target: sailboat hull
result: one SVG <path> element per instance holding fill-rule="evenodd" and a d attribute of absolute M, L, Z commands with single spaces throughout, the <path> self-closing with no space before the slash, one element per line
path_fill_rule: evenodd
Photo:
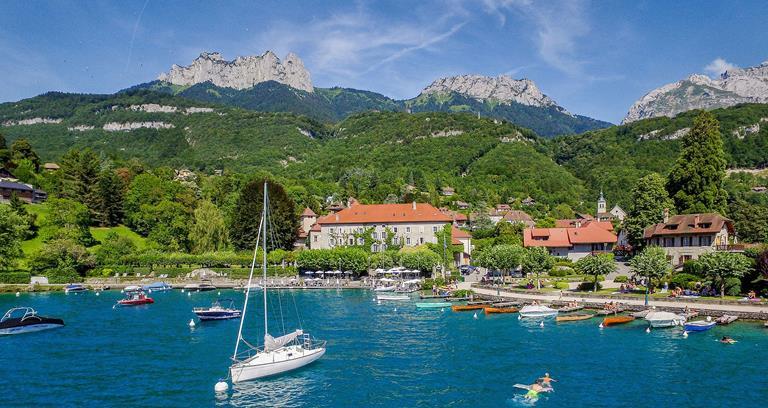
<path fill-rule="evenodd" d="M 257 379 L 277 375 L 300 368 L 313 362 L 322 357 L 326 351 L 325 347 L 321 347 L 307 350 L 298 345 L 294 345 L 267 352 L 261 352 L 246 360 L 236 363 L 230 367 L 230 376 L 233 383 L 235 383 Z"/>

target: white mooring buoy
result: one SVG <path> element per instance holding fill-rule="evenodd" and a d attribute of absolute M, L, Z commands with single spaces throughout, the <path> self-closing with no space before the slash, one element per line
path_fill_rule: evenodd
<path fill-rule="evenodd" d="M 181 291 L 183 293 L 186 291 L 182 288 Z"/>
<path fill-rule="evenodd" d="M 95 295 L 98 296 L 100 295 L 100 292 L 98 291 L 96 291 Z"/>
<path fill-rule="evenodd" d="M 219 297 L 221 294 L 221 292 L 219 291 L 217 293 Z"/>
<path fill-rule="evenodd" d="M 519 315 L 517 316 L 518 320 L 521 320 L 523 318 L 521 317 L 523 316 Z"/>
<path fill-rule="evenodd" d="M 688 337 L 688 333 L 687 331 L 683 331 L 683 337 L 686 338 Z"/>
<path fill-rule="evenodd" d="M 651 332 L 651 328 L 649 327 L 647 327 L 645 331 L 646 333 L 650 333 Z"/>
<path fill-rule="evenodd" d="M 443 312 L 444 312 L 444 308 L 441 308 L 440 311 Z"/>
<path fill-rule="evenodd" d="M 194 328 L 196 325 L 194 321 L 194 319 L 191 319 L 188 324 L 190 328 Z"/>
<path fill-rule="evenodd" d="M 599 326 L 600 329 L 603 329 L 604 327 L 603 323 L 600 323 Z"/>
<path fill-rule="evenodd" d="M 397 308 L 395 306 L 394 311 L 395 312 L 397 312 Z"/>
<path fill-rule="evenodd" d="M 477 319 L 478 318 L 477 313 L 476 311 L 473 316 L 474 319 Z"/>
<path fill-rule="evenodd" d="M 16 297 L 20 297 L 20 292 L 17 291 L 16 293 Z"/>
<path fill-rule="evenodd" d="M 191 292 L 187 292 L 188 297 L 190 297 L 191 296 Z"/>
<path fill-rule="evenodd" d="M 544 326 L 544 322 L 542 321 L 539 326 L 543 328 Z"/>
<path fill-rule="evenodd" d="M 216 393 L 217 392 L 220 393 L 225 392 L 227 391 L 229 387 L 227 382 L 223 381 L 220 381 L 216 383 L 214 388 Z"/>

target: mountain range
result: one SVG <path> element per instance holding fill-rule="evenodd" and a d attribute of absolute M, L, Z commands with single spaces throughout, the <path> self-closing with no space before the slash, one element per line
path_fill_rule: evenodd
<path fill-rule="evenodd" d="M 508 76 L 490 77 L 474 75 L 464 75 L 437 79 L 413 99 L 396 100 L 374 92 L 339 87 L 329 88 L 314 87 L 309 73 L 298 56 L 289 53 L 282 62 L 271 50 L 260 56 L 239 57 L 231 61 L 224 60 L 220 53 L 203 53 L 188 66 L 173 65 L 169 72 L 159 75 L 157 80 L 132 87 L 127 90 L 148 89 L 202 101 L 268 112 L 290 112 L 308 116 L 319 121 L 338 122 L 352 114 L 366 111 L 455 112 L 467 112 L 510 122 L 534 130 L 537 134 L 548 137 L 564 134 L 572 134 L 594 129 L 608 127 L 610 123 L 570 113 L 540 91 L 534 82 L 527 79 L 515 80 Z"/>

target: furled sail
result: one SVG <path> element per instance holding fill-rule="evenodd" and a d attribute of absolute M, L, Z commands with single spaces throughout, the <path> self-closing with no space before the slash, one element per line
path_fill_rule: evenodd
<path fill-rule="evenodd" d="M 303 330 L 298 329 L 294 332 L 275 338 L 268 334 L 265 335 L 265 351 L 272 351 L 278 349 L 282 347 L 286 344 L 290 342 L 299 336 L 303 334 Z"/>

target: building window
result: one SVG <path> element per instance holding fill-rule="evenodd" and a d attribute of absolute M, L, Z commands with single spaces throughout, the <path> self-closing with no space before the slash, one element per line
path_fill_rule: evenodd
<path fill-rule="evenodd" d="M 330 234 L 333 234 L 334 232 L 334 228 L 330 228 L 329 230 Z"/>
<path fill-rule="evenodd" d="M 329 242 L 330 246 L 334 246 L 335 244 L 335 240 L 334 238 L 330 238 Z"/>
<path fill-rule="evenodd" d="M 406 239 L 406 245 L 411 245 L 411 239 L 412 238 L 408 237 Z"/>
<path fill-rule="evenodd" d="M 433 232 L 436 233 L 437 233 L 438 229 L 438 228 L 437 226 L 433 226 Z"/>
<path fill-rule="evenodd" d="M 380 235 L 381 236 L 381 240 L 385 240 L 387 235 L 385 231 L 382 231 Z"/>
<path fill-rule="evenodd" d="M 358 238 L 357 243 L 358 241 L 358 245 L 364 245 L 365 241 L 363 238 Z"/>
<path fill-rule="evenodd" d="M 710 236 L 700 236 L 699 239 L 699 246 L 711 246 L 712 241 L 712 237 Z"/>
<path fill-rule="evenodd" d="M 674 247 L 675 245 L 675 239 L 673 238 L 664 238 L 663 241 L 663 247 Z"/>
<path fill-rule="evenodd" d="M 348 245 L 352 246 L 353 244 L 354 246 L 354 238 L 352 237 L 350 237 L 348 241 Z"/>
<path fill-rule="evenodd" d="M 410 233 L 411 232 L 411 228 L 410 227 L 406 227 L 406 233 Z"/>
<path fill-rule="evenodd" d="M 395 233 L 399 232 L 398 231 L 397 227 L 393 227 L 393 232 Z"/>
<path fill-rule="evenodd" d="M 398 245 L 399 243 L 399 239 L 398 237 L 394 237 L 393 240 L 393 245 Z"/>
<path fill-rule="evenodd" d="M 318 236 L 316 235 L 314 235 L 314 242 L 318 242 Z"/>
<path fill-rule="evenodd" d="M 424 244 L 424 239 L 425 238 L 421 237 L 419 239 L 420 244 Z"/>
<path fill-rule="evenodd" d="M 372 252 L 378 252 L 378 244 L 373 244 L 372 247 Z"/>
<path fill-rule="evenodd" d="M 371 234 L 373 239 L 377 239 L 377 234 L 376 232 L 372 232 L 372 234 Z"/>

